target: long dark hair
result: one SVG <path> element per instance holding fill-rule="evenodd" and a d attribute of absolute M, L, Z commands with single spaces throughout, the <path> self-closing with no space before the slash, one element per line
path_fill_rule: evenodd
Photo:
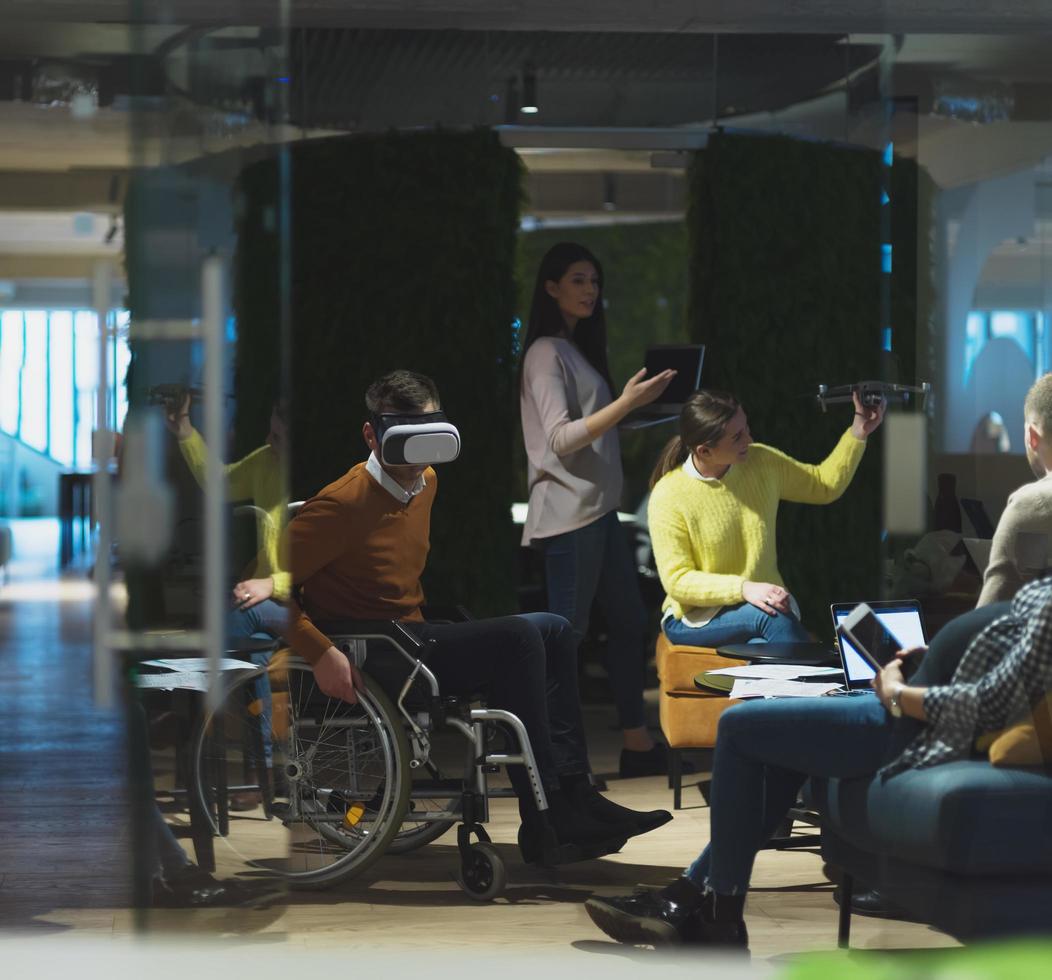
<path fill-rule="evenodd" d="M 540 337 L 559 336 L 566 333 L 566 323 L 555 299 L 547 293 L 546 282 L 561 280 L 570 266 L 577 262 L 587 261 L 595 267 L 599 280 L 599 295 L 591 316 L 578 321 L 572 333 L 572 340 L 592 367 L 606 380 L 613 398 L 614 391 L 609 372 L 605 315 L 602 296 L 604 283 L 603 269 L 598 259 L 584 246 L 571 242 L 561 242 L 551 247 L 543 257 L 538 269 L 533 292 L 526 335 L 522 348 L 520 363 L 520 391 L 522 387 L 522 373 L 526 354 L 530 346 Z"/>
<path fill-rule="evenodd" d="M 683 405 L 679 420 L 679 433 L 668 442 L 662 452 L 651 476 L 649 485 L 651 490 L 663 476 L 682 465 L 694 448 L 718 442 L 724 434 L 727 425 L 741 406 L 734 396 L 726 392 L 711 390 L 698 390 Z"/>

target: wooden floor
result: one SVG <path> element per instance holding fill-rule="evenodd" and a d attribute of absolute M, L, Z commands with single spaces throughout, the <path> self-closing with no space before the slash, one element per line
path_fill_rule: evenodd
<path fill-rule="evenodd" d="M 131 862 L 125 800 L 124 728 L 120 715 L 91 704 L 90 592 L 82 577 L 13 582 L 0 590 L 0 929 L 31 936 L 131 937 L 137 925 L 128 905 Z M 231 942 L 289 949 L 420 951 L 470 948 L 573 955 L 586 967 L 580 954 L 630 955 L 606 941 L 585 915 L 582 902 L 592 894 L 624 894 L 637 884 L 664 884 L 698 853 L 708 839 L 708 809 L 693 788 L 684 794 L 688 806 L 663 828 L 629 842 L 622 854 L 548 873 L 522 865 L 513 841 L 518 822 L 512 801 L 496 801 L 490 830 L 508 865 L 509 885 L 505 898 L 484 906 L 467 899 L 455 885 L 456 849 L 452 835 L 408 856 L 383 858 L 366 876 L 326 893 L 297 892 L 267 910 L 154 911 L 148 917 L 149 934 L 163 939 L 192 934 Z M 747 913 L 754 962 L 835 947 L 836 909 L 817 854 L 766 851 L 758 857 Z M 923 925 L 855 917 L 853 946 L 885 949 L 955 945 L 953 941 Z M 611 797 L 638 808 L 671 807 L 671 795 L 661 778 L 609 782 Z M 595 770 L 615 770 L 618 747 L 608 708 L 587 710 Z M 217 857 L 224 873 L 243 871 L 236 856 L 217 841 Z"/>

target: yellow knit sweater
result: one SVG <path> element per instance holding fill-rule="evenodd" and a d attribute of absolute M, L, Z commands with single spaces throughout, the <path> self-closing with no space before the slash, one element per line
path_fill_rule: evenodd
<path fill-rule="evenodd" d="M 253 577 L 272 577 L 274 585 L 273 598 L 283 601 L 291 596 L 291 579 L 288 572 L 282 570 L 278 560 L 278 542 L 286 523 L 289 498 L 284 468 L 276 453 L 266 444 L 243 458 L 224 467 L 230 501 L 249 501 L 266 513 L 266 518 L 257 522 L 260 549 L 252 567 L 243 574 Z M 206 445 L 198 431 L 194 428 L 187 439 L 179 441 L 179 447 L 189 468 L 200 485 L 204 486 L 207 455 Z"/>
<path fill-rule="evenodd" d="M 775 530 L 779 500 L 825 505 L 837 499 L 849 485 L 863 454 L 866 443 L 855 438 L 848 429 L 830 455 L 820 464 L 804 464 L 763 443 L 752 445 L 744 462 L 733 465 L 721 480 L 701 480 L 680 467 L 667 473 L 654 487 L 648 506 L 649 527 L 658 572 L 667 596 L 663 606 L 679 619 L 692 610 L 711 610 L 743 602 L 742 584 L 749 580 L 784 585 L 777 566 Z"/>

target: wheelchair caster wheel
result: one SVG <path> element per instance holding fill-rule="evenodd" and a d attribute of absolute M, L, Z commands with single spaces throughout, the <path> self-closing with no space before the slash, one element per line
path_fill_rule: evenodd
<path fill-rule="evenodd" d="M 478 901 L 489 901 L 502 894 L 506 886 L 506 872 L 504 862 L 494 846 L 487 842 L 478 842 L 470 846 L 463 855 L 460 870 L 457 877 L 457 883 L 469 897 Z"/>

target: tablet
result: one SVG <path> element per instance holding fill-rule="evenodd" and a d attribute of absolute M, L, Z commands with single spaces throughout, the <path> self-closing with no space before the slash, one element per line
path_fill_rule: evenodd
<path fill-rule="evenodd" d="M 650 378 L 670 368 L 676 370 L 676 374 L 657 402 L 644 407 L 647 414 L 678 414 L 686 401 L 699 388 L 705 349 L 705 345 L 658 345 L 647 348 L 645 358 L 646 377 Z"/>

